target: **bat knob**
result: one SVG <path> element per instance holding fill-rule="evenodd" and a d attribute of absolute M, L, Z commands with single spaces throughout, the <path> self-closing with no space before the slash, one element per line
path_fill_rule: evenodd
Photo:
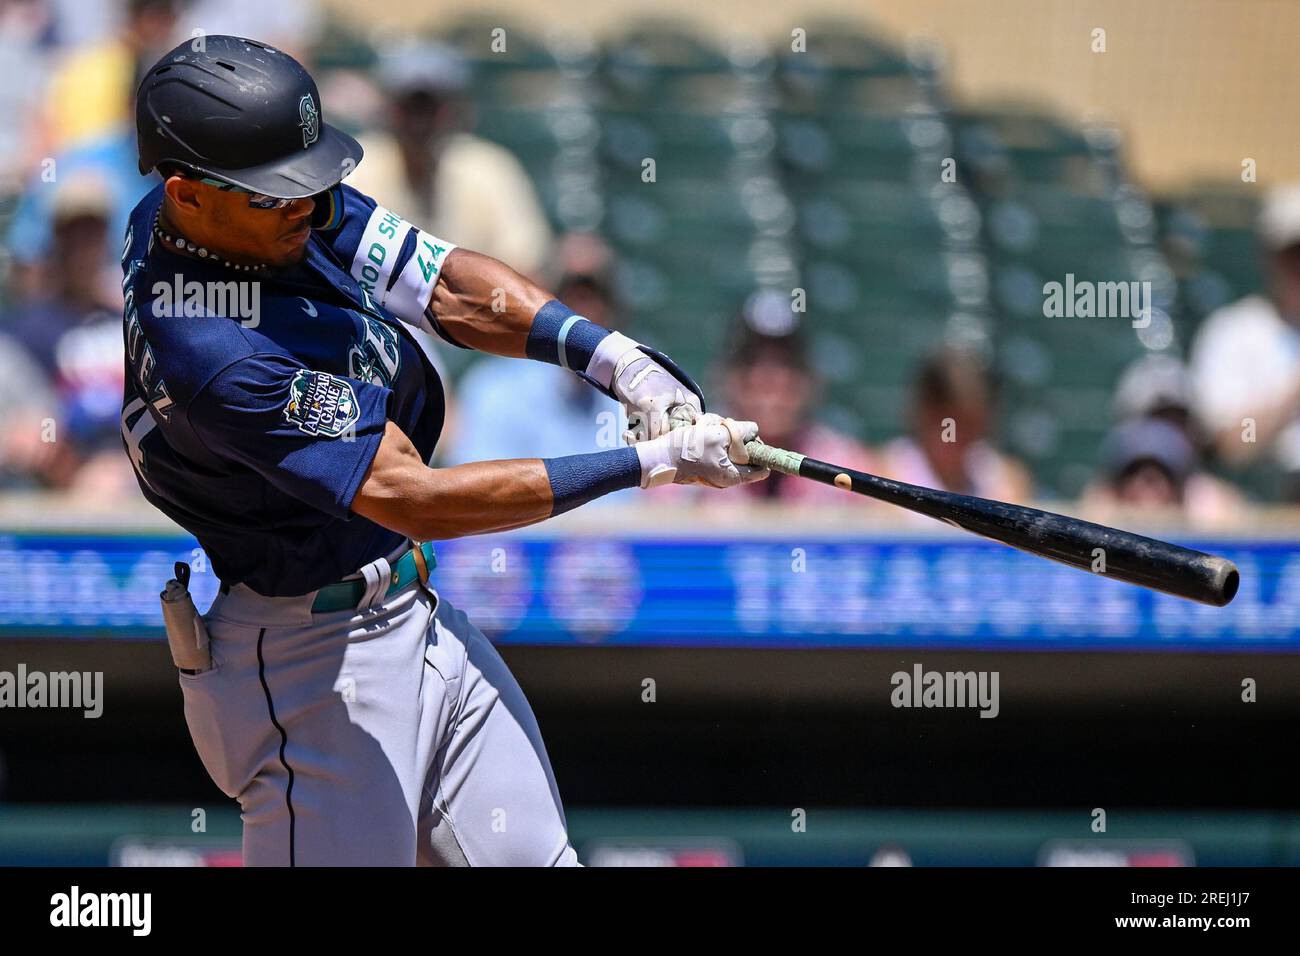
<path fill-rule="evenodd" d="M 1218 606 L 1224 606 L 1231 602 L 1239 589 L 1240 579 L 1239 570 L 1233 562 L 1221 557 L 1215 557 L 1208 563 L 1210 598 L 1209 603 Z"/>

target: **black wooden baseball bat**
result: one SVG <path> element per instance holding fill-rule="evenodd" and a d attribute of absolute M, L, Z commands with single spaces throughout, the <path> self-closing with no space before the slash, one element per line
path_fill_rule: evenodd
<path fill-rule="evenodd" d="M 744 444 L 751 463 L 881 500 L 937 519 L 964 530 L 1073 567 L 1214 606 L 1224 606 L 1234 598 L 1239 586 L 1239 569 L 1227 559 L 1136 534 L 1045 511 L 978 497 L 936 490 L 848 469 L 754 441 Z"/>

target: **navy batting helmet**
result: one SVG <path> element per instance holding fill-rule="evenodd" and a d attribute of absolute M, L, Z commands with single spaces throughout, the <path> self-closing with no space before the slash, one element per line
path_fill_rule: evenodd
<path fill-rule="evenodd" d="M 338 184 L 360 161 L 363 151 L 354 138 L 324 123 L 317 86 L 308 73 L 293 57 L 264 43 L 232 36 L 212 35 L 185 42 L 166 54 L 145 74 L 137 94 L 136 115 L 140 172 L 146 173 L 157 167 L 166 174 L 171 166 L 283 200 L 313 196 Z"/>

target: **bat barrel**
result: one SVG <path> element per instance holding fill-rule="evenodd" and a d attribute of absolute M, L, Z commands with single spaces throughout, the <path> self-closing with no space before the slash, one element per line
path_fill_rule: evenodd
<path fill-rule="evenodd" d="M 1147 537 L 1058 514 L 992 500 L 931 489 L 858 472 L 756 442 L 745 443 L 751 463 L 834 486 L 891 503 L 1007 545 L 1081 569 L 1214 606 L 1225 606 L 1236 595 L 1241 578 L 1235 565 L 1227 559 Z"/>

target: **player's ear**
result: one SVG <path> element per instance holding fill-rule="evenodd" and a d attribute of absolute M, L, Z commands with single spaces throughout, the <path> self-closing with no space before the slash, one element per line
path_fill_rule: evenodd
<path fill-rule="evenodd" d="M 201 207 L 201 184 L 191 179 L 177 175 L 172 175 L 165 180 L 164 185 L 165 196 L 174 208 L 183 209 L 187 211 L 198 211 Z"/>

